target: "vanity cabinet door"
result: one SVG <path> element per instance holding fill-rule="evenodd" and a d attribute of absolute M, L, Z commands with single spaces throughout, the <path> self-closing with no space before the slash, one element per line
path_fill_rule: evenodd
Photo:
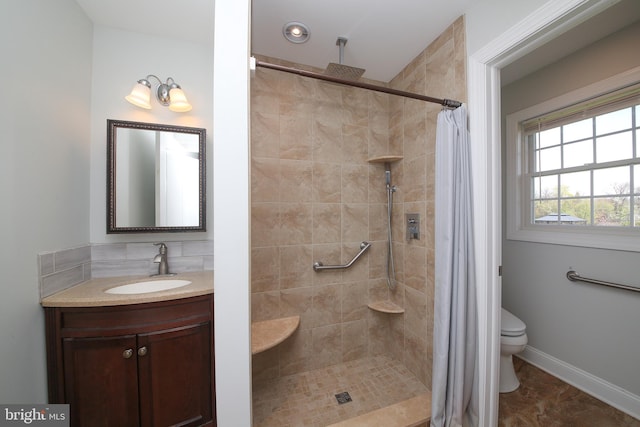
<path fill-rule="evenodd" d="M 108 307 L 46 307 L 48 381 L 50 403 L 70 403 L 71 427 L 120 427 L 215 426 L 215 398 L 213 320 L 213 294 L 185 299 Z"/>
<path fill-rule="evenodd" d="M 213 425 L 212 414 L 212 368 L 211 343 L 212 339 L 211 322 L 207 322 L 174 329 L 138 335 L 138 353 L 141 418 L 141 427 L 179 426 L 184 427 Z"/>
<path fill-rule="evenodd" d="M 65 357 L 64 361 L 65 401 L 70 404 L 70 416 L 73 426 L 92 426 L 96 427 L 119 426 L 137 426 L 139 422 L 138 381 L 137 373 L 138 369 L 137 359 L 135 355 L 136 343 L 136 335 L 99 338 L 64 338 L 63 343 Z"/>

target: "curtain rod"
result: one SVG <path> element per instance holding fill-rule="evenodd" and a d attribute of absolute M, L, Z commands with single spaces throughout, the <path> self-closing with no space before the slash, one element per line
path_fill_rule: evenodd
<path fill-rule="evenodd" d="M 275 70 L 326 81 L 343 85 L 356 87 L 389 94 L 415 99 L 438 104 L 448 108 L 458 108 L 463 104 L 458 101 L 447 99 L 441 99 L 404 91 L 394 89 L 366 83 L 358 81 L 353 81 L 339 78 L 315 72 L 302 70 L 298 69 L 274 64 L 256 60 L 256 66 Z"/>

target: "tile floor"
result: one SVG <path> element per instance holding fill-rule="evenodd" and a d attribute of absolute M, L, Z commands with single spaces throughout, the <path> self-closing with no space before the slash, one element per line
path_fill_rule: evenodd
<path fill-rule="evenodd" d="M 253 384 L 253 407 L 254 427 L 321 427 L 405 400 L 425 392 L 427 388 L 414 377 L 399 361 L 382 356 L 341 364 L 313 371 L 281 378 L 277 380 L 257 381 Z M 640 427 L 640 421 L 600 401 L 518 358 L 514 358 L 516 373 L 521 382 L 520 388 L 514 392 L 500 395 L 499 406 L 499 427 Z M 348 390 L 352 401 L 342 405 L 338 404 L 334 395 Z"/>
<path fill-rule="evenodd" d="M 257 381 L 253 383 L 253 409 L 254 427 L 321 427 L 405 400 L 426 392 L 427 388 L 409 371 L 399 361 L 383 356 L 358 360 L 299 374 L 284 377 L 277 380 Z M 345 391 L 349 393 L 352 401 L 339 406 L 334 395 Z"/>
<path fill-rule="evenodd" d="M 630 427 L 640 427 L 640 421 L 594 398 L 589 395 L 533 366 L 516 357 L 514 363 L 517 375 L 521 383 L 520 388 L 511 393 L 501 394 L 499 402 L 499 427 Z"/>

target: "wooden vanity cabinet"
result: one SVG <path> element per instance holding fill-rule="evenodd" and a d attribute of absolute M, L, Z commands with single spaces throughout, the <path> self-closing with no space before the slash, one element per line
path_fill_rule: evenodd
<path fill-rule="evenodd" d="M 45 307 L 46 319 L 49 398 L 51 403 L 70 403 L 71 426 L 106 426 L 120 427 L 215 426 L 215 391 L 213 357 L 213 294 L 197 297 L 151 303 L 105 307 Z"/>

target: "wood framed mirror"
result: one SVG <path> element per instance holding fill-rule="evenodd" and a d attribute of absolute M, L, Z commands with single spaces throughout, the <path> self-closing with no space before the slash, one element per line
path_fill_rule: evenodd
<path fill-rule="evenodd" d="M 107 120 L 107 233 L 138 233 L 206 231 L 206 129 L 159 124 L 114 120 Z"/>

